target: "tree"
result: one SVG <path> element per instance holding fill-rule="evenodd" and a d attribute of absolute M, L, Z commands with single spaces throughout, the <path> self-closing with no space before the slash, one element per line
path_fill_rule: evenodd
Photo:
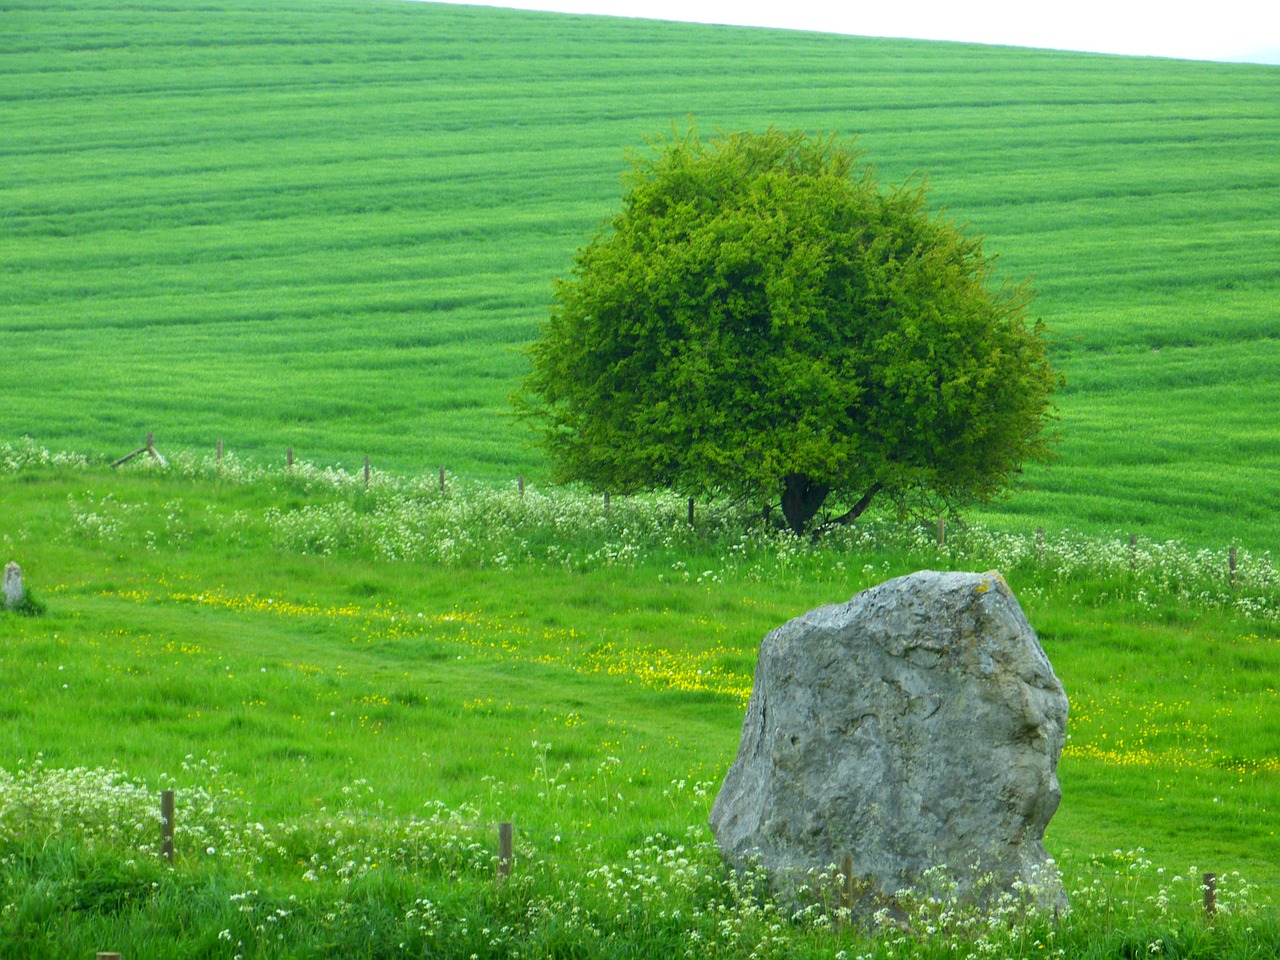
<path fill-rule="evenodd" d="M 930 213 L 922 185 L 883 188 L 852 144 L 797 132 L 729 133 L 703 141 L 693 129 L 651 142 L 652 155 L 632 157 L 622 208 L 577 255 L 571 279 L 557 281 L 550 316 L 528 352 L 532 369 L 514 399 L 541 436 L 557 477 L 620 493 L 667 487 L 689 495 L 728 494 L 765 506 L 778 502 L 791 529 L 803 532 L 830 500 L 844 511 L 829 522 L 852 522 L 879 495 L 906 509 L 948 510 L 988 499 L 1005 489 L 1025 461 L 1049 456 L 1053 392 L 1062 380 L 1047 360 L 1043 324 L 1028 321 L 1028 286 L 993 285 L 994 259 L 983 254 L 981 239 Z"/>

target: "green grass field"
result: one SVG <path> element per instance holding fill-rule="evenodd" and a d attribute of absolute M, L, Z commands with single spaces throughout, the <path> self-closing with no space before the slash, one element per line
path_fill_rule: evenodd
<path fill-rule="evenodd" d="M 927 173 L 935 202 L 988 237 L 1011 278 L 1034 277 L 1068 385 L 1061 398 L 1064 444 L 1055 467 L 1029 470 L 1022 491 L 983 519 L 1010 527 L 1134 532 L 1213 545 L 1274 545 L 1280 470 L 1272 383 L 1278 367 L 1276 161 L 1280 140 L 1280 69 L 553 15 L 382 0 L 284 0 L 174 4 L 12 0 L 0 39 L 0 384 L 0 436 L 30 435 L 49 447 L 122 455 L 155 430 L 163 448 L 209 451 L 218 437 L 243 455 L 276 459 L 290 446 L 314 461 L 421 472 L 442 464 L 472 477 L 540 476 L 543 462 L 506 415 L 506 398 L 524 369 L 519 347 L 535 335 L 556 277 L 618 200 L 626 151 L 691 116 L 702 129 L 782 126 L 856 134 L 888 182 Z"/>
<path fill-rule="evenodd" d="M 1272 564 L 1280 467 L 1276 413 L 1280 69 L 537 14 L 386 0 L 207 0 L 203 3 L 7 0 L 0 18 L 0 559 L 20 561 L 44 616 L 0 615 L 0 958 L 68 957 L 122 949 L 127 957 L 632 957 L 669 956 L 875 958 L 1009 957 L 1270 959 L 1279 953 L 1280 581 Z M 817 544 L 764 534 L 726 504 L 700 504 L 692 529 L 677 498 L 600 499 L 542 487 L 544 464 L 506 412 L 552 286 L 618 199 L 626 151 L 691 116 L 704 131 L 769 126 L 856 134 L 887 182 L 927 173 L 935 202 L 985 235 L 1011 277 L 1033 276 L 1063 372 L 1061 459 L 936 548 L 931 531 L 899 529 L 883 516 Z M 1047 836 L 1077 908 L 1059 923 L 1010 915 L 993 927 L 921 905 L 914 932 L 862 933 L 783 913 L 722 870 L 705 828 L 707 808 L 735 751 L 758 644 L 767 630 L 808 609 L 917 568 L 1001 569 L 1020 598 L 1072 700 L 1061 806 Z M 159 863 L 157 792 L 179 793 L 177 868 Z M 134 450 L 151 430 L 174 468 L 106 470 L 101 461 Z M 493 881 L 496 823 L 516 823 L 516 870 L 507 885 Z M 1199 907 L 1199 872 L 1219 872 L 1225 911 L 1207 923 Z M 42 448 L 88 453 L 93 465 L 50 463 Z M 233 454 L 220 475 L 208 461 L 219 437 Z M 375 482 L 323 468 L 357 469 L 368 454 Z M 282 470 L 286 446 L 317 466 Z"/>
<path fill-rule="evenodd" d="M 1040 956 L 1039 942 L 1066 956 L 1127 957 L 1161 939 L 1173 956 L 1270 957 L 1280 945 L 1280 814 L 1275 801 L 1280 759 L 1280 581 L 1267 556 L 1241 552 L 1234 586 L 1223 557 L 1143 541 L 1134 553 L 1107 541 L 1012 538 L 969 529 L 939 551 L 930 534 L 874 527 L 822 545 L 764 535 L 728 511 L 702 511 L 690 529 L 680 501 L 614 500 L 489 488 L 450 480 L 449 493 L 376 475 L 372 486 L 300 465 L 294 474 L 184 463 L 168 471 L 42 466 L 10 447 L 0 486 L 4 554 L 21 558 L 29 586 L 48 609 L 41 618 L 0 614 L 0 902 L 0 956 L 62 956 L 127 944 L 131 956 L 316 956 L 347 948 L 359 956 L 424 956 L 663 956 L 683 952 L 689 930 L 702 930 L 716 956 L 956 956 L 951 939 L 981 953 L 988 934 L 1005 956 Z M 920 567 L 1002 570 L 1022 602 L 1071 698 L 1070 737 L 1059 768 L 1064 798 L 1046 839 L 1078 907 L 1064 926 L 1012 924 L 1006 935 L 953 929 L 895 944 L 775 915 L 726 881 L 705 826 L 709 806 L 735 753 L 756 651 L 764 632 L 809 608 Z M 169 785 L 179 796 L 178 869 L 156 867 L 157 791 Z M 497 822 L 517 824 L 517 884 L 504 894 L 492 881 Z M 1214 926 L 1197 917 L 1199 871 L 1219 872 L 1230 913 Z M 405 915 L 420 898 L 435 904 L 435 945 Z M 232 897 L 255 890 L 265 909 L 241 915 Z M 272 928 L 261 914 L 283 909 L 295 918 Z M 584 909 L 597 933 L 579 930 L 573 903 Z M 693 875 L 671 867 L 682 856 L 693 858 Z"/>

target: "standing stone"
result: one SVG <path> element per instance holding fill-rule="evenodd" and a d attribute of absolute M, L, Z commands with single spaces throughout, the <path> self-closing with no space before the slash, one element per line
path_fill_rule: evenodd
<path fill-rule="evenodd" d="M 5 609 L 13 609 L 18 605 L 22 598 L 24 591 L 20 566 L 15 562 L 10 562 L 4 567 L 3 578 L 0 582 L 0 592 L 3 596 L 3 604 Z"/>
<path fill-rule="evenodd" d="M 711 812 L 711 825 L 725 858 L 739 867 L 758 857 L 779 896 L 791 901 L 808 878 L 852 854 L 856 913 L 892 904 L 896 891 L 921 886 L 927 871 L 943 868 L 962 898 L 982 902 L 1027 883 L 1040 906 L 1066 906 L 1061 884 L 1042 844 L 1045 827 L 1060 803 L 1056 766 L 1063 746 L 1069 702 L 1018 603 L 1000 575 L 924 571 L 881 584 L 842 604 L 818 608 L 772 631 L 762 643 L 737 759 L 729 771 Z"/>

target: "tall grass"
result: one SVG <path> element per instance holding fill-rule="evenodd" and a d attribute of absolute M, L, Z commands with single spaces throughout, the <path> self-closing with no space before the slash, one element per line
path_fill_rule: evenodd
<path fill-rule="evenodd" d="M 114 770 L 50 770 L 37 763 L 13 775 L 0 771 L 0 801 L 27 814 L 27 832 L 0 821 L 0 879 L 14 898 L 3 907 L 6 953 L 26 957 L 59 956 L 58 950 L 86 953 L 105 944 L 128 948 L 131 957 L 165 957 L 178 950 L 228 957 L 306 956 L 337 951 L 371 957 L 672 956 L 881 958 L 1185 956 L 1247 958 L 1275 950 L 1280 930 L 1270 907 L 1238 873 L 1220 878 L 1216 917 L 1199 916 L 1200 873 L 1168 874 L 1137 851 L 1119 851 L 1075 864 L 1074 909 L 1063 917 L 1038 916 L 1019 895 L 1009 895 L 981 914 L 956 901 L 941 870 L 926 890 L 899 893 L 900 916 L 852 926 L 831 900 L 785 908 L 768 897 L 763 875 L 727 872 L 703 832 L 692 828 L 683 836 L 649 833 L 615 859 L 602 859 L 583 837 L 551 832 L 520 837 L 509 879 L 497 879 L 491 829 L 477 822 L 479 809 L 435 806 L 408 818 L 366 817 L 357 812 L 373 791 L 357 780 L 345 808 L 281 822 L 241 806 L 226 787 L 217 788 L 218 768 L 206 760 L 183 765 L 185 808 L 175 830 L 188 851 L 172 869 L 158 858 L 152 790 Z M 62 826 L 69 811 L 77 815 L 76 827 Z M 32 830 L 50 837 L 42 844 L 32 843 Z M 76 924 L 61 920 L 69 911 L 81 916 Z"/>

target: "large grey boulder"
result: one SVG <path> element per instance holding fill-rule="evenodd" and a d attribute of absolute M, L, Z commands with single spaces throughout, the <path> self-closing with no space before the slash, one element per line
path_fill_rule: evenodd
<path fill-rule="evenodd" d="M 1068 704 L 1064 691 L 1014 596 L 1000 575 L 924 571 L 881 584 L 843 604 L 820 607 L 772 631 L 762 643 L 738 753 L 712 809 L 711 825 L 726 859 L 739 866 L 758 858 L 781 897 L 789 900 L 814 874 L 852 854 L 856 912 L 891 904 L 898 890 L 918 887 L 941 867 L 957 885 L 958 896 L 982 902 L 1000 893 L 1030 888 L 1040 906 L 1065 907 L 1061 886 L 1043 847 L 1043 833 L 1061 798 L 1055 769 L 1064 743 Z"/>

